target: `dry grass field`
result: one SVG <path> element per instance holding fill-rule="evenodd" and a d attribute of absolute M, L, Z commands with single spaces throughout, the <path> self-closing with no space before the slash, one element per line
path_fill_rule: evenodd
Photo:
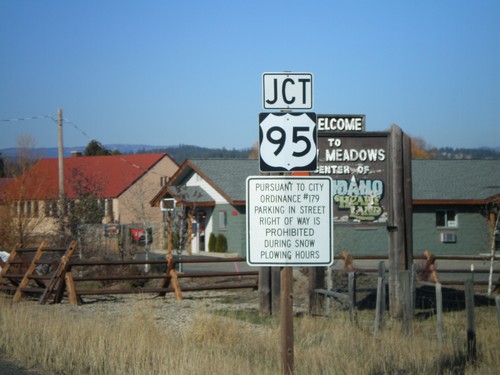
<path fill-rule="evenodd" d="M 183 301 L 175 301 L 172 297 L 154 298 L 150 295 L 95 299 L 82 306 L 60 305 L 39 305 L 35 302 L 10 303 L 11 298 L 0 294 L 0 353 L 28 367 L 47 374 L 237 374 L 280 374 L 280 329 L 278 319 L 258 316 L 256 299 L 257 293 L 253 291 L 200 292 L 187 295 Z M 444 313 L 444 340 L 440 345 L 436 337 L 436 318 L 431 314 L 414 320 L 412 336 L 403 335 L 400 323 L 389 319 L 383 331 L 374 337 L 374 312 L 371 308 L 358 311 L 356 322 L 352 324 L 348 312 L 335 309 L 331 317 L 313 317 L 302 314 L 294 318 L 294 353 L 296 374 L 500 374 L 500 334 L 494 304 L 479 307 L 475 309 L 478 358 L 475 364 L 468 362 L 466 352 L 466 322 L 465 311 L 459 310 Z"/>

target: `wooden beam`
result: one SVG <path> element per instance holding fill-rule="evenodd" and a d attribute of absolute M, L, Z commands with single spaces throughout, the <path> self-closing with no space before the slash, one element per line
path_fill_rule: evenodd
<path fill-rule="evenodd" d="M 35 270 L 37 266 L 37 262 L 41 257 L 43 253 L 43 249 L 46 245 L 46 244 L 43 240 L 33 258 L 31 263 L 22 280 L 19 284 L 19 285 L 13 298 L 13 302 L 18 302 L 22 298 L 24 294 L 22 290 L 24 288 L 28 285 L 29 281 L 29 276 L 31 276 Z"/>
<path fill-rule="evenodd" d="M 80 300 L 78 295 L 77 295 L 74 283 L 73 276 L 72 272 L 68 272 L 65 274 L 65 278 L 66 288 L 68 293 L 68 297 L 70 304 L 75 305 L 79 305 L 81 300 Z"/>
<path fill-rule="evenodd" d="M 67 272 L 70 259 L 74 252 L 77 246 L 77 241 L 72 241 L 61 258 L 61 260 L 46 288 L 39 300 L 39 304 L 45 304 L 48 298 L 51 294 L 57 284 L 58 285 L 58 289 L 62 289 L 64 286 L 64 274 Z M 62 295 L 62 292 L 57 294 Z"/>

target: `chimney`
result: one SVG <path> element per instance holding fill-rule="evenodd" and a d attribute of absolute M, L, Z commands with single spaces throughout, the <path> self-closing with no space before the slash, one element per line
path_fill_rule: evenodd
<path fill-rule="evenodd" d="M 71 157 L 78 157 L 82 156 L 82 152 L 80 151 L 71 151 Z"/>

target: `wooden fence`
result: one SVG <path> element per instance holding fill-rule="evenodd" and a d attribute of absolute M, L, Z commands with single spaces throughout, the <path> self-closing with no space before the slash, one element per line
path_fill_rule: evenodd
<path fill-rule="evenodd" d="M 194 273 L 178 272 L 179 265 L 197 263 L 243 262 L 244 258 L 194 257 L 184 257 L 176 259 L 172 256 L 157 260 L 75 260 L 75 250 L 77 245 L 74 240 L 67 248 L 48 247 L 44 241 L 36 248 L 14 248 L 0 275 L 1 280 L 0 289 L 14 294 L 13 300 L 18 301 L 26 295 L 37 296 L 42 305 L 50 298 L 58 304 L 66 294 L 71 304 L 82 303 L 81 296 L 92 295 L 145 293 L 156 293 L 163 296 L 167 293 L 174 293 L 176 299 L 182 299 L 182 291 L 191 291 L 244 288 L 258 289 L 258 271 L 237 272 L 202 272 Z M 463 280 L 442 280 L 443 275 L 456 274 L 466 274 L 472 271 L 468 268 L 460 268 L 440 267 L 438 260 L 471 261 L 488 261 L 488 256 L 459 256 L 441 255 L 435 256 L 426 251 L 423 255 L 413 257 L 417 261 L 422 261 L 417 272 L 421 278 L 427 278 L 440 285 L 463 285 Z M 380 266 L 359 267 L 356 261 L 388 261 L 386 256 L 352 256 L 344 252 L 335 258 L 344 262 L 343 267 L 337 267 L 336 272 L 376 273 L 385 272 L 380 270 Z M 362 291 L 362 288 L 357 288 L 355 274 L 349 276 L 349 290 L 333 290 L 320 289 L 311 292 L 335 298 L 351 305 L 356 305 L 356 291 Z M 121 282 L 132 284 L 146 283 L 153 280 L 160 280 L 157 286 L 106 288 L 97 285 Z M 137 271 L 141 267 L 160 267 L 162 272 L 141 273 Z M 488 285 L 487 281 L 472 278 L 474 285 Z M 210 283 L 205 280 L 223 277 L 225 282 Z M 490 273 L 488 269 L 474 269 L 475 274 Z M 102 270 L 92 273 L 86 272 L 91 268 Z M 201 279 L 205 282 L 196 284 L 192 281 Z M 499 273 L 498 269 L 493 271 L 497 278 Z M 493 283 L 499 288 L 500 280 Z M 134 271 L 126 268 L 131 266 L 135 267 Z"/>
<path fill-rule="evenodd" d="M 492 283 L 498 288 L 500 287 L 500 271 L 499 267 L 491 269 L 481 269 L 468 267 L 468 268 L 441 267 L 439 260 L 448 261 L 469 261 L 474 262 L 487 261 L 491 261 L 491 255 L 469 255 L 465 256 L 457 255 L 433 255 L 427 250 L 421 255 L 417 255 L 413 257 L 414 261 L 422 261 L 419 265 L 417 262 L 417 273 L 423 278 L 429 277 L 435 283 L 440 283 L 443 285 L 463 285 L 463 280 L 441 280 L 443 274 L 466 274 L 470 273 L 481 274 L 486 274 L 493 273 L 493 277 L 497 276 L 497 281 Z M 336 270 L 342 272 L 351 272 L 353 271 L 365 273 L 377 273 L 379 270 L 377 266 L 369 267 L 358 267 L 355 261 L 388 261 L 388 256 L 368 255 L 359 255 L 353 256 L 344 252 L 334 258 L 343 262 L 343 268 Z M 473 279 L 474 285 L 488 285 L 488 281 Z M 496 255 L 493 260 L 500 260 L 500 256 Z"/>
<path fill-rule="evenodd" d="M 0 276 L 0 290 L 15 294 L 12 301 L 18 301 L 26 295 L 36 296 L 40 304 L 46 303 L 49 298 L 53 298 L 53 302 L 60 303 L 66 294 L 71 304 L 82 304 L 82 296 L 91 295 L 122 294 L 155 293 L 163 296 L 173 292 L 177 300 L 182 299 L 182 291 L 193 291 L 227 289 L 249 288 L 258 289 L 258 271 L 212 272 L 178 272 L 179 265 L 186 264 L 241 262 L 242 258 L 214 258 L 188 257 L 176 258 L 169 256 L 164 259 L 157 260 L 79 260 L 74 257 L 76 242 L 72 242 L 67 248 L 49 248 L 43 241 L 38 248 L 14 248 L 8 260 L 3 267 Z M 124 286 L 117 288 L 103 288 L 96 285 L 125 281 L 131 283 L 144 283 L 152 280 L 159 280 L 159 286 L 138 287 Z M 161 272 L 142 274 L 137 267 L 125 271 L 127 266 L 150 267 L 162 268 Z M 194 285 L 182 285 L 181 280 L 204 280 Z M 217 278 L 218 283 L 210 283 L 205 280 Z M 91 267 L 95 269 L 93 273 L 85 272 Z M 49 257 L 53 253 L 62 255 Z M 98 268 L 105 270 L 99 273 Z"/>
<path fill-rule="evenodd" d="M 403 271 L 400 276 L 401 294 L 410 300 L 405 306 L 414 311 L 417 295 L 416 289 L 417 281 L 423 286 L 428 285 L 429 287 L 420 288 L 419 293 L 420 298 L 424 297 L 428 301 L 433 300 L 435 291 L 430 291 L 430 286 L 435 285 L 441 292 L 441 286 L 447 285 L 452 286 L 464 287 L 464 280 L 470 280 L 471 286 L 489 286 L 488 291 L 494 292 L 500 288 L 500 270 L 488 267 L 479 268 L 475 267 L 463 268 L 463 262 L 481 262 L 490 261 L 491 256 L 465 256 L 443 255 L 434 256 L 427 250 L 422 256 L 414 256 L 414 261 L 411 270 Z M 362 292 L 372 293 L 376 291 L 376 302 L 374 306 L 377 310 L 377 315 L 381 315 L 386 307 L 386 274 L 388 270 L 385 263 L 389 261 L 386 256 L 359 255 L 354 257 L 346 252 L 343 252 L 334 258 L 337 262 L 332 273 L 347 273 L 347 284 L 334 286 L 330 280 L 330 288 L 310 290 L 310 295 L 314 296 L 310 301 L 310 312 L 314 314 L 323 314 L 330 315 L 330 299 L 334 299 L 350 309 L 353 318 L 358 304 L 358 294 Z M 365 274 L 377 274 L 377 282 L 370 285 L 359 286 L 358 281 L 359 276 Z M 479 280 L 478 275 L 491 274 L 489 281 Z M 458 261 L 454 268 L 449 261 Z M 497 280 L 488 285 L 494 276 Z M 451 296 L 451 288 L 446 296 Z M 410 314 L 408 309 L 402 313 Z M 442 265 L 438 260 L 446 261 Z M 422 296 L 428 292 L 429 296 Z M 322 296 L 327 299 L 320 298 L 316 296 Z M 496 255 L 495 260 L 500 258 Z M 420 300 L 420 305 L 424 304 Z M 428 302 L 435 306 L 433 302 Z"/>

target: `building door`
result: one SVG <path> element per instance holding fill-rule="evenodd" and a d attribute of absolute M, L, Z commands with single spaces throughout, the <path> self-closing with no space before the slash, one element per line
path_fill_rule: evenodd
<path fill-rule="evenodd" d="M 196 216 L 196 220 L 198 225 L 197 235 L 198 239 L 199 247 L 198 246 L 199 251 L 207 251 L 206 246 L 206 238 L 205 234 L 206 230 L 206 224 L 207 214 L 205 210 L 198 210 Z"/>

